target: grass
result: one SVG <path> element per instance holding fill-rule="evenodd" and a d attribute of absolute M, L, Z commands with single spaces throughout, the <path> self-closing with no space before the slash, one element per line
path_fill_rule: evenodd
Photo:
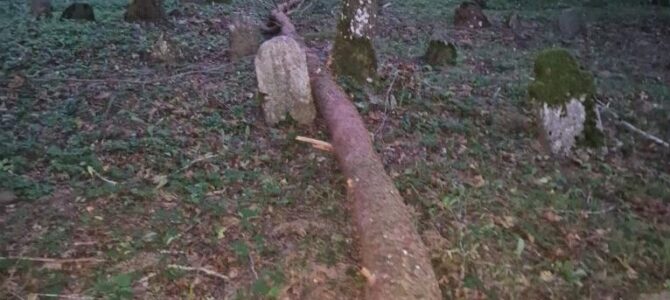
<path fill-rule="evenodd" d="M 308 129 L 287 123 L 273 129 L 264 125 L 255 92 L 252 58 L 231 63 L 223 50 L 228 47 L 225 19 L 259 4 L 250 2 L 183 8 L 186 17 L 173 20 L 170 27 L 142 26 L 121 22 L 125 1 L 93 1 L 98 23 L 28 20 L 23 2 L 15 0 L 0 11 L 0 190 L 12 192 L 19 199 L 0 213 L 0 254 L 39 257 L 96 257 L 106 259 L 103 264 L 53 265 L 0 259 L 0 298 L 35 293 L 77 294 L 115 299 L 138 297 L 216 298 L 233 299 L 299 297 L 317 299 L 334 295 L 360 299 L 364 287 L 341 177 L 333 157 L 291 141 L 300 134 L 328 140 L 321 124 Z M 490 1 L 489 16 L 498 21 L 515 9 L 529 24 L 530 46 L 519 49 L 501 28 L 473 31 L 452 29 L 449 18 L 458 1 L 413 0 L 394 3 L 383 12 L 376 46 L 380 60 L 381 80 L 366 88 L 347 85 L 371 132 L 375 132 L 375 145 L 402 195 L 415 213 L 417 225 L 431 251 L 433 265 L 446 298 L 545 298 L 562 299 L 612 297 L 626 299 L 667 290 L 670 276 L 670 242 L 667 219 L 670 179 L 667 169 L 668 154 L 605 119 L 610 153 L 579 152 L 575 161 L 557 162 L 547 156 L 538 141 L 526 92 L 534 57 L 541 49 L 559 44 L 569 49 L 597 77 L 598 93 L 627 120 L 668 140 L 668 70 L 653 62 L 668 48 L 659 42 L 669 34 L 655 22 L 664 22 L 667 12 L 649 12 L 650 7 L 616 4 L 607 8 L 590 8 L 592 43 L 556 41 L 551 22 L 560 7 L 578 2 Z M 297 15 L 300 29 L 320 44 L 332 37 L 337 6 L 333 0 L 322 0 Z M 432 31 L 443 28 L 459 47 L 458 65 L 441 70 L 423 66 L 418 60 Z M 162 33 L 187 54 L 174 65 L 150 61 L 150 48 Z M 230 277 L 223 285 L 217 278 L 167 268 L 169 264 L 205 267 Z M 610 23 L 619 16 L 648 16 L 628 23 Z M 217 71 L 170 76 L 217 66 Z M 443 243 L 432 244 L 428 237 L 435 232 Z M 65 7 L 67 1 L 53 1 L 57 10 Z M 392 105 L 386 101 L 387 90 L 396 99 Z M 167 2 L 168 9 L 179 7 L 174 1 Z M 626 44 L 633 36 L 638 46 Z"/>

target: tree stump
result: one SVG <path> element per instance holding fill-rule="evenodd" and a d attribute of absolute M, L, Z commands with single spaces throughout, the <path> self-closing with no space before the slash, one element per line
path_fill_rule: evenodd
<path fill-rule="evenodd" d="M 532 100 L 539 104 L 539 116 L 542 134 L 551 153 L 560 157 L 568 156 L 576 145 L 581 145 L 591 147 L 603 146 L 604 138 L 595 102 L 595 84 L 591 74 L 581 69 L 577 62 L 566 49 L 549 49 L 540 53 L 535 61 L 534 69 L 535 81 L 529 86 L 529 94 Z"/>
<path fill-rule="evenodd" d="M 136 22 L 140 21 L 147 22 L 164 22 L 166 19 L 166 14 L 164 9 L 162 0 L 129 0 L 131 1 L 129 5 L 125 14 L 124 19 L 129 22 Z"/>
<path fill-rule="evenodd" d="M 341 17 L 338 23 L 336 36 L 332 54 L 333 60 L 333 69 L 337 75 L 349 76 L 360 83 L 376 77 L 377 67 L 377 60 L 372 41 L 377 11 L 377 0 L 347 0 L 343 6 Z"/>
<path fill-rule="evenodd" d="M 477 28 L 490 27 L 491 23 L 483 12 L 481 7 L 477 3 L 466 1 L 461 4 L 455 11 L 454 20 L 454 25 L 460 27 Z"/>

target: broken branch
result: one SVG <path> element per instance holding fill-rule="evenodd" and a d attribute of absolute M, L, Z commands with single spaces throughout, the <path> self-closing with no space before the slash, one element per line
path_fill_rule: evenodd
<path fill-rule="evenodd" d="M 313 148 L 329 152 L 333 152 L 333 147 L 330 143 L 323 141 L 311 138 L 300 136 L 298 136 L 294 139 L 301 142 L 305 142 L 311 144 Z"/>
<path fill-rule="evenodd" d="M 229 280 L 229 278 L 225 275 L 219 273 L 205 268 L 199 267 L 191 267 L 173 264 L 171 264 L 167 266 L 169 268 L 176 269 L 184 271 L 193 271 L 200 272 L 204 274 L 224 280 Z"/>
<path fill-rule="evenodd" d="M 624 127 L 633 132 L 653 142 L 666 148 L 670 149 L 670 143 L 667 142 L 634 126 L 630 123 L 621 119 L 617 113 L 606 105 L 598 101 L 597 104 L 599 109 L 607 112 L 613 116 L 616 122 L 617 122 Z"/>
<path fill-rule="evenodd" d="M 10 260 L 31 261 L 35 262 L 58 263 L 81 263 L 88 262 L 95 263 L 104 262 L 104 259 L 92 258 L 80 258 L 66 259 L 46 258 L 32 257 L 12 256 L 7 257 L 0 257 L 0 260 Z"/>

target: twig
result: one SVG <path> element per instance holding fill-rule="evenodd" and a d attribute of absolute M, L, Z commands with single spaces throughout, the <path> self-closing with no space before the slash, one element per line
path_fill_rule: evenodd
<path fill-rule="evenodd" d="M 205 73 L 209 73 L 223 69 L 230 66 L 228 65 L 220 65 L 222 66 L 213 67 L 208 69 L 202 70 L 189 71 L 175 74 L 167 76 L 155 78 L 151 80 L 127 79 L 112 78 L 92 79 L 70 78 L 29 78 L 33 81 L 38 82 L 61 81 L 77 82 L 96 83 L 117 83 L 138 84 L 142 85 L 156 83 L 189 75 Z"/>
<path fill-rule="evenodd" d="M 63 259 L 51 258 L 29 257 L 18 256 L 14 256 L 4 257 L 0 256 L 0 260 L 9 260 L 32 261 L 36 262 L 59 263 L 77 263 L 90 262 L 94 263 L 105 262 L 105 259 L 91 258 L 92 257 L 84 258 Z"/>
<path fill-rule="evenodd" d="M 592 215 L 596 215 L 605 214 L 614 210 L 616 206 L 611 206 L 600 210 L 592 211 L 586 211 L 582 210 L 582 211 L 561 210 L 553 210 L 557 213 L 572 214 Z"/>
<path fill-rule="evenodd" d="M 66 299 L 83 300 L 90 300 L 95 299 L 94 297 L 86 296 L 72 295 L 52 294 L 33 293 L 32 295 L 43 297 L 52 298 Z"/>
<path fill-rule="evenodd" d="M 248 253 L 249 262 L 250 266 L 250 268 L 256 280 L 257 279 L 259 278 L 257 273 L 255 269 L 255 263 L 251 254 L 252 253 Z"/>
<path fill-rule="evenodd" d="M 92 167 L 88 166 L 87 169 L 90 175 L 95 176 L 104 181 L 112 185 L 116 185 L 118 184 L 117 182 L 107 178 L 103 176 L 99 173 Z"/>
<path fill-rule="evenodd" d="M 667 142 L 636 127 L 630 123 L 621 119 L 618 114 L 606 105 L 598 101 L 597 104 L 599 109 L 605 111 L 609 112 L 616 120 L 620 124 L 630 130 L 666 148 L 670 149 L 670 143 Z"/>
<path fill-rule="evenodd" d="M 177 174 L 186 170 L 195 164 L 199 162 L 211 159 L 219 156 L 219 154 L 214 154 L 208 153 L 198 158 L 197 158 L 190 162 L 185 166 L 173 172 L 170 176 L 173 176 Z"/>
<path fill-rule="evenodd" d="M 387 117 L 387 112 L 388 108 L 390 105 L 390 98 L 392 89 L 397 78 L 399 74 L 398 72 L 395 72 L 392 80 L 386 93 L 384 109 L 384 116 L 382 120 L 382 122 L 379 126 L 375 131 L 372 137 L 376 137 L 377 134 L 381 132 L 383 136 L 383 131 L 388 115 Z"/>
<path fill-rule="evenodd" d="M 24 300 L 26 299 L 22 297 L 18 294 L 10 290 L 7 290 L 8 293 L 16 298 L 20 300 Z"/>
<path fill-rule="evenodd" d="M 219 273 L 205 268 L 199 267 L 191 267 L 173 264 L 171 264 L 166 267 L 185 271 L 194 271 L 203 273 L 210 276 L 219 278 L 223 280 L 229 280 L 228 276 Z"/>
<path fill-rule="evenodd" d="M 305 142 L 311 144 L 313 148 L 329 152 L 333 152 L 333 147 L 330 143 L 323 141 L 311 138 L 300 136 L 298 136 L 294 139 L 301 142 Z"/>

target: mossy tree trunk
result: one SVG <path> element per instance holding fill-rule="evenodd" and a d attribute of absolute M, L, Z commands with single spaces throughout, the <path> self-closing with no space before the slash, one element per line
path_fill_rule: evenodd
<path fill-rule="evenodd" d="M 349 76 L 358 81 L 363 82 L 369 78 L 374 79 L 376 76 L 377 63 L 372 41 L 378 9 L 377 8 L 378 0 L 344 0 L 342 6 L 342 13 L 338 22 L 337 33 L 333 50 L 333 63 L 334 71 L 339 75 Z"/>
<path fill-rule="evenodd" d="M 163 6 L 163 0 L 130 0 L 130 2 L 125 15 L 125 20 L 131 22 L 143 21 L 144 22 L 162 22 L 166 20 L 166 15 L 165 10 Z"/>

